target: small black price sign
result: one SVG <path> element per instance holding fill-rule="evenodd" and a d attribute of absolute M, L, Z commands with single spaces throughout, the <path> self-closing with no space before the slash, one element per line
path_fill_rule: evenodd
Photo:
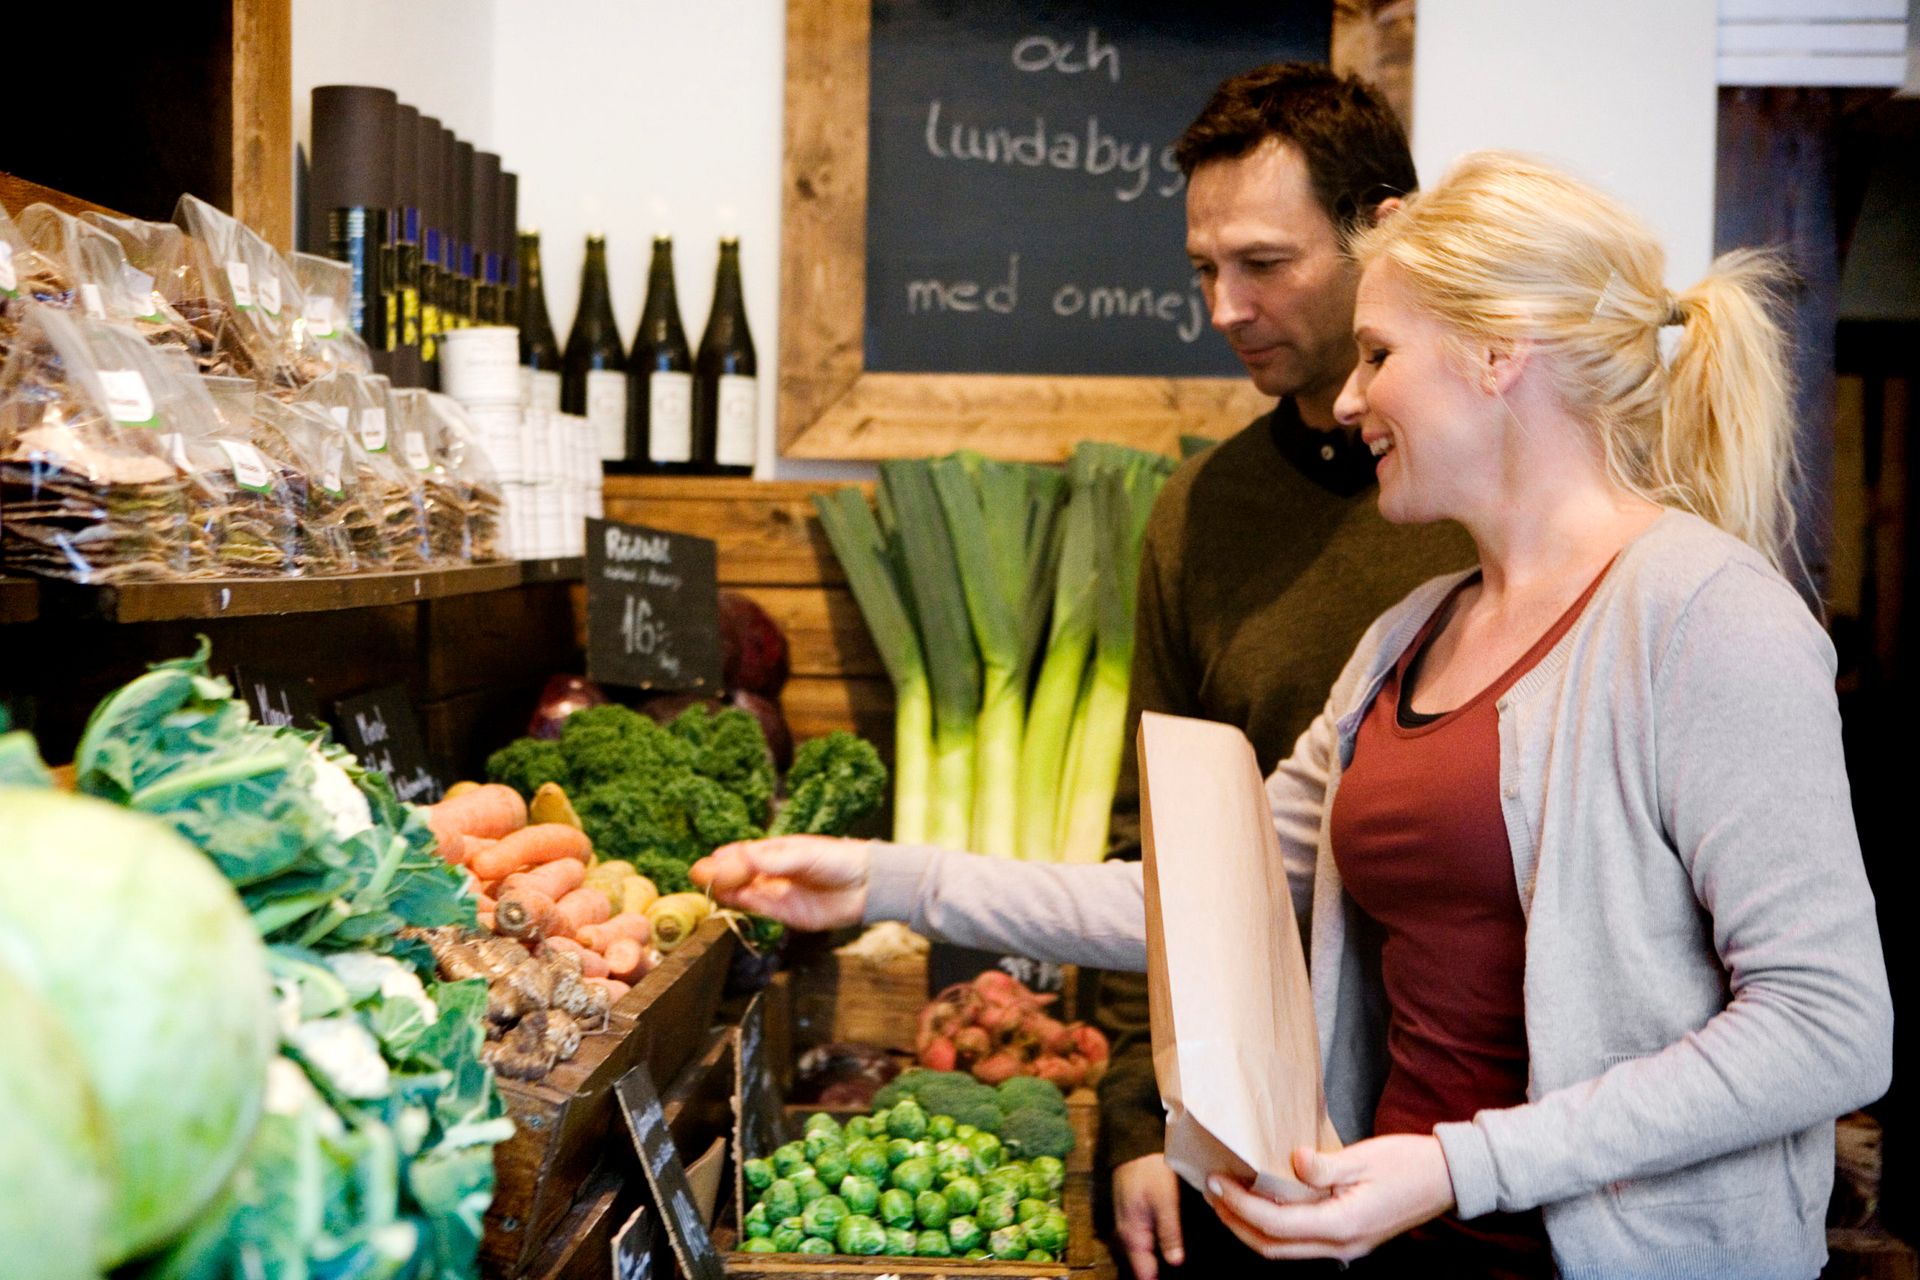
<path fill-rule="evenodd" d="M 748 1160 L 764 1158 L 787 1140 L 788 1124 L 786 1113 L 774 1091 L 771 1074 L 765 1060 L 764 997 L 764 993 L 754 995 L 736 1029 L 734 1103 L 734 1157 L 736 1192 L 736 1222 L 744 1219 L 747 1210 L 744 1165 Z"/>
<path fill-rule="evenodd" d="M 587 667 L 590 678 L 602 684 L 648 689 L 721 691 L 721 671 L 716 548 L 712 540 L 608 520 L 588 519 L 585 575 L 588 619 Z"/>
<path fill-rule="evenodd" d="M 340 741 L 355 755 L 366 769 L 386 775 L 400 800 L 417 804 L 435 804 L 444 792 L 444 783 L 430 765 L 416 714 L 403 685 L 391 685 L 340 700 L 334 705 Z"/>
<path fill-rule="evenodd" d="M 651 1077 L 643 1065 L 632 1068 L 616 1082 L 615 1093 L 652 1196 L 652 1202 L 662 1219 L 681 1274 L 691 1280 L 724 1280 L 724 1265 L 694 1199 Z"/>
<path fill-rule="evenodd" d="M 652 1280 L 653 1270 L 652 1259 L 656 1230 L 645 1205 L 636 1208 L 632 1214 L 610 1242 L 613 1280 Z"/>
<path fill-rule="evenodd" d="M 268 727 L 288 726 L 309 729 L 324 723 L 319 700 L 310 681 L 305 677 L 275 670 L 248 666 L 234 668 L 233 682 L 239 695 L 248 706 L 257 722 Z"/>
<path fill-rule="evenodd" d="M 1007 973 L 1036 993 L 1057 994 L 1064 990 L 1064 971 L 1060 965 L 1025 957 L 963 947 L 937 941 L 930 946 L 928 961 L 928 988 L 930 997 L 957 983 L 968 982 L 986 970 L 998 970 Z"/>

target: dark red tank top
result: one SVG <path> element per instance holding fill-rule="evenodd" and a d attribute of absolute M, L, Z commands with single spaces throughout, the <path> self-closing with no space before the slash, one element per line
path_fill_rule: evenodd
<path fill-rule="evenodd" d="M 1576 620 L 1600 582 L 1598 577 L 1549 630 L 1499 678 L 1464 705 L 1437 716 L 1412 716 L 1401 709 L 1434 632 L 1476 574 L 1449 595 L 1390 673 L 1360 726 L 1351 764 L 1343 771 L 1331 818 L 1332 851 L 1346 891 L 1383 930 L 1382 977 L 1389 1004 L 1389 1072 L 1375 1115 L 1375 1133 L 1429 1133 L 1439 1123 L 1469 1120 L 1480 1109 L 1511 1107 L 1526 1101 L 1528 1062 L 1523 1003 L 1525 924 L 1501 802 L 1497 700 L 1548 653 Z M 1465 1223 L 1449 1215 L 1415 1231 L 1458 1262 L 1464 1250 L 1491 1275 L 1551 1275 L 1551 1261 L 1540 1213 L 1488 1215 Z"/>

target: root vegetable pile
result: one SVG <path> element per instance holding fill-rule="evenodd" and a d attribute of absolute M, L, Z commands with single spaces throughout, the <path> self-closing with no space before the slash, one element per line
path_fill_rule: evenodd
<path fill-rule="evenodd" d="M 936 1071 L 962 1071 L 989 1085 L 1022 1076 L 1036 1076 L 1068 1091 L 1096 1083 L 1105 1070 L 1109 1055 L 1107 1041 L 1099 1030 L 1087 1024 L 1062 1022 L 1045 1011 L 1058 997 L 1037 994 L 1006 973 L 991 969 L 969 982 L 949 986 L 924 1007 L 919 1016 L 915 1048 L 921 1065 Z"/>

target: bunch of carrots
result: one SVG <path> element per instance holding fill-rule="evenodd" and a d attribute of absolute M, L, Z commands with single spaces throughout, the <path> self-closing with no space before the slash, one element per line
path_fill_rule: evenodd
<path fill-rule="evenodd" d="M 685 938 L 711 910 L 711 902 L 701 894 L 660 895 L 652 882 L 621 860 L 599 861 L 562 789 L 551 782 L 537 791 L 530 806 L 515 789 L 500 784 L 457 784 L 441 802 L 424 810 L 445 861 L 466 868 L 477 894 L 481 927 L 529 945 L 576 953 L 585 979 L 606 985 L 615 1002 Z"/>

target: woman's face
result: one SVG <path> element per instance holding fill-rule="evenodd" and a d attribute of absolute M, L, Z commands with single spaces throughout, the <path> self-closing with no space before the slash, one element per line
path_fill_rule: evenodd
<path fill-rule="evenodd" d="M 1378 258 L 1361 275 L 1354 320 L 1359 359 L 1335 405 L 1335 415 L 1344 426 L 1357 426 L 1375 455 L 1381 513 L 1396 524 L 1466 518 L 1500 489 L 1501 404 L 1481 370 L 1473 369 L 1450 330 L 1415 302 L 1392 262 Z"/>

